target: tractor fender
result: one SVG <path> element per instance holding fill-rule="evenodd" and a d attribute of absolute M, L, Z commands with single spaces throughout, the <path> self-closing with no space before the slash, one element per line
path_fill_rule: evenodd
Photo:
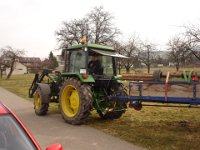
<path fill-rule="evenodd" d="M 40 88 L 41 96 L 42 96 L 41 99 L 42 103 L 49 103 L 50 101 L 50 96 L 49 98 L 50 94 L 50 88 L 48 84 L 38 83 L 37 82 L 38 86 L 39 90 Z"/>

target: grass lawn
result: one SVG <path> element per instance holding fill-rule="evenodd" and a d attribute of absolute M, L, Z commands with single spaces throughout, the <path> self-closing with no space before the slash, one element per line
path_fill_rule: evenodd
<path fill-rule="evenodd" d="M 196 108 L 179 108 L 143 107 L 142 111 L 136 111 L 133 109 L 128 109 L 126 113 L 119 119 L 111 121 L 105 120 L 100 119 L 94 110 L 86 123 L 86 124 L 93 127 L 103 131 L 104 132 L 115 136 L 125 140 L 136 145 L 144 147 L 148 149 L 159 150 L 179 150 L 195 150 L 200 149 L 200 109 Z M 24 98 L 32 101 L 33 99 L 28 99 L 28 88 L 29 88 L 33 78 L 33 75 L 30 74 L 26 75 L 18 75 L 12 76 L 10 80 L 0 79 L 0 86 L 1 86 L 11 91 Z"/>

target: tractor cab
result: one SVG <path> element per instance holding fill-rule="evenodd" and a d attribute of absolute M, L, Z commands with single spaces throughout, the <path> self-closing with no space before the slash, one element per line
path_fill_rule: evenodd
<path fill-rule="evenodd" d="M 106 78 L 111 78 L 117 74 L 116 71 L 116 67 L 115 58 L 118 57 L 123 58 L 127 58 L 124 56 L 119 54 L 111 47 L 94 44 L 85 44 L 83 45 L 78 45 L 72 46 L 67 49 L 69 57 L 67 67 L 68 65 L 68 70 L 66 70 L 66 72 L 78 74 L 81 74 L 83 77 L 83 79 L 87 79 L 87 77 L 91 76 L 95 80 Z"/>

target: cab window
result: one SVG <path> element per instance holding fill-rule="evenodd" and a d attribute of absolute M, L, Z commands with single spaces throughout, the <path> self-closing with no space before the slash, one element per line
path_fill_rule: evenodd
<path fill-rule="evenodd" d="M 102 56 L 102 62 L 103 70 L 104 74 L 109 75 L 113 75 L 113 68 L 112 65 L 113 67 L 112 61 L 112 57 L 106 56 Z"/>
<path fill-rule="evenodd" d="M 70 60 L 70 66 L 69 71 L 71 72 L 75 72 L 79 73 L 80 69 L 85 68 L 86 68 L 85 63 L 86 65 L 86 53 L 83 51 L 74 51 L 71 53 Z"/>

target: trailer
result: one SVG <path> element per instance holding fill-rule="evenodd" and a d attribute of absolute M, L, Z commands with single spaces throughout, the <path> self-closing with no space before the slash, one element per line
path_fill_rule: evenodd
<path fill-rule="evenodd" d="M 122 96 L 115 94 L 114 94 L 108 98 L 111 100 L 115 100 L 129 102 L 129 107 L 135 108 L 137 110 L 141 110 L 142 106 L 154 106 L 175 107 L 198 107 L 200 103 L 200 82 L 195 81 L 191 82 L 168 82 L 168 80 L 164 81 L 166 82 L 145 81 L 129 82 L 128 85 L 128 91 L 129 91 L 127 96 Z M 172 105 L 174 104 L 189 104 L 187 105 Z"/>

